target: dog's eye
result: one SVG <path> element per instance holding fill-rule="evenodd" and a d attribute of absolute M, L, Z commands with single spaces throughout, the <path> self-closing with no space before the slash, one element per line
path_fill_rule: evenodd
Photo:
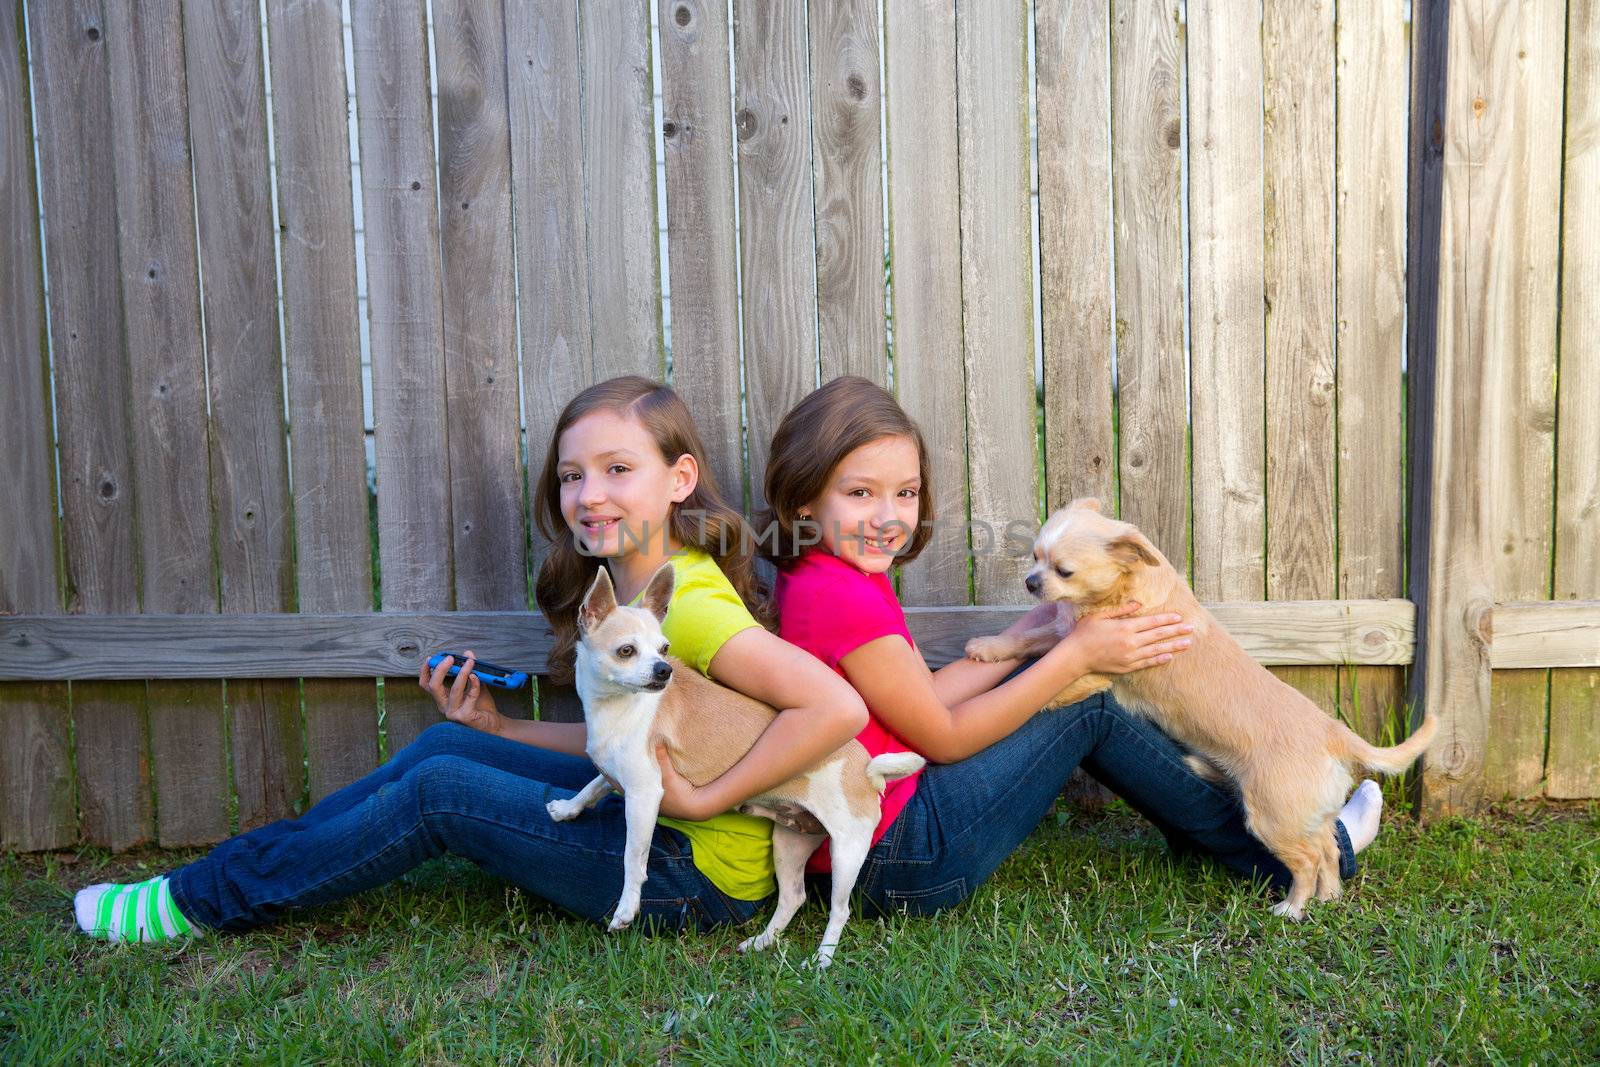
<path fill-rule="evenodd" d="M 659 649 L 659 654 L 664 656 L 668 653 L 669 643 L 663 642 Z"/>
<path fill-rule="evenodd" d="M 1070 579 L 1073 575 L 1074 571 L 1060 566 L 1054 568 L 1058 576 L 1063 579 Z"/>
<path fill-rule="evenodd" d="M 631 644 L 626 644 L 616 649 L 616 654 L 621 658 L 631 658 L 635 653 L 635 647 Z"/>

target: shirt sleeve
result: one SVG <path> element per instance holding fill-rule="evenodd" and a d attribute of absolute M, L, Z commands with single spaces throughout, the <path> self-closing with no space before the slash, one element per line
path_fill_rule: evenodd
<path fill-rule="evenodd" d="M 904 614 L 869 585 L 847 580 L 835 580 L 797 591 L 799 602 L 785 610 L 797 610 L 797 634 L 804 634 L 798 642 L 809 649 L 831 668 L 837 668 L 844 657 L 864 644 L 885 636 L 896 635 L 907 637 Z"/>
<path fill-rule="evenodd" d="M 692 579 L 672 598 L 663 626 L 671 654 L 707 676 L 711 661 L 729 638 L 746 629 L 759 625 L 732 587 L 726 584 Z"/>

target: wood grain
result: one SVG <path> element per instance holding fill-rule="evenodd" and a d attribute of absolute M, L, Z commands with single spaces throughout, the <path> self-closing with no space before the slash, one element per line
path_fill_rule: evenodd
<path fill-rule="evenodd" d="M 1560 397 L 1555 520 L 1554 597 L 1558 600 L 1600 598 L 1600 420 L 1594 400 L 1600 396 L 1600 5 L 1593 0 L 1580 0 L 1568 6 L 1566 74 L 1566 116 L 1562 232 Z M 1558 670 L 1551 673 L 1548 763 L 1546 769 L 1546 793 L 1557 798 L 1600 796 L 1600 668 L 1593 660 L 1584 669 Z"/>
<path fill-rule="evenodd" d="M 956 13 L 958 134 L 959 142 L 963 335 L 969 427 L 982 428 L 969 438 L 968 467 L 974 592 L 980 602 L 1021 601 L 1027 596 L 1021 581 L 1039 516 L 1032 292 L 1026 66 L 1028 24 L 1026 4 L 1006 2 L 983 7 L 959 3 Z"/>
<path fill-rule="evenodd" d="M 805 4 L 770 4 L 761 0 L 736 0 L 734 7 L 735 67 L 734 99 L 738 173 L 750 504 L 753 513 L 765 506 L 764 478 L 769 444 L 781 418 L 817 385 L 817 334 L 809 89 Z"/>
<path fill-rule="evenodd" d="M 363 414 L 345 69 L 338 1 L 269 0 L 267 8 L 280 224 L 285 359 L 287 370 L 298 610 L 306 612 L 365 612 L 373 606 L 373 583 L 363 431 Z M 312 803 L 371 770 L 377 763 L 377 709 L 375 684 L 369 679 L 306 679 L 302 683 L 309 796 Z"/>
<path fill-rule="evenodd" d="M 149 612 L 214 614 L 218 609 L 212 530 L 205 378 L 182 21 L 178 0 L 159 0 L 134 11 L 116 4 L 106 7 L 117 206 L 140 552 L 140 607 Z M 222 686 L 214 682 L 159 681 L 150 683 L 150 731 L 160 843 L 164 846 L 203 844 L 221 839 L 227 833 L 227 775 Z"/>
<path fill-rule="evenodd" d="M 931 470 L 935 530 L 920 557 L 900 570 L 900 598 L 905 605 L 964 604 L 970 599 L 968 545 L 965 529 L 968 489 L 966 395 L 963 366 L 959 203 L 949 192 L 958 187 L 958 156 L 955 5 L 951 0 L 889 0 L 884 5 L 888 166 L 895 387 L 901 406 L 922 428 Z"/>

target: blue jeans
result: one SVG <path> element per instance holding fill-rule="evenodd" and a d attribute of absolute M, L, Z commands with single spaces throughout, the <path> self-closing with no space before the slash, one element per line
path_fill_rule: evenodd
<path fill-rule="evenodd" d="M 857 886 L 870 911 L 930 914 L 960 903 L 1010 855 L 1049 812 L 1071 773 L 1079 764 L 1159 828 L 1176 852 L 1207 854 L 1232 871 L 1286 889 L 1291 879 L 1286 867 L 1245 829 L 1242 805 L 1235 794 L 1194 774 L 1183 761 L 1185 750 L 1146 719 L 1122 708 L 1107 692 L 1068 707 L 1038 712 L 1010 736 L 962 761 L 926 768 L 910 801 L 869 854 Z M 1342 878 L 1352 877 L 1356 869 L 1354 853 L 1342 823 L 1335 824 Z"/>
<path fill-rule="evenodd" d="M 557 824 L 545 810 L 548 800 L 571 797 L 598 773 L 591 762 L 445 722 L 432 726 L 380 768 L 325 798 L 296 820 L 281 820 L 230 839 L 170 876 L 174 901 L 185 917 L 211 928 L 237 931 L 269 923 L 291 909 L 334 901 L 388 882 L 425 861 L 447 853 L 470 859 L 483 869 L 584 918 L 603 922 L 609 915 L 622 891 L 625 820 L 623 801 L 614 794 L 574 820 Z M 750 919 L 764 902 L 739 900 L 725 895 L 695 867 L 687 837 L 670 827 L 656 827 L 638 923 L 669 929 L 703 928 Z"/>

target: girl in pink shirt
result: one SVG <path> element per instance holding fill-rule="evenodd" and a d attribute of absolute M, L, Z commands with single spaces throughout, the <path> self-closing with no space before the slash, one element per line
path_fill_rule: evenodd
<path fill-rule="evenodd" d="M 1134 617 L 1135 604 L 1116 615 L 1080 619 L 1053 649 L 1035 661 L 985 665 L 961 658 L 934 672 L 925 665 L 888 576 L 892 568 L 916 557 L 932 534 L 933 505 L 927 454 L 919 429 L 884 389 L 860 377 L 841 377 L 813 392 L 785 417 L 774 438 L 765 475 L 767 510 L 757 521 L 765 554 L 779 569 L 775 598 L 781 637 L 813 654 L 857 688 L 871 716 L 858 738 L 871 754 L 912 749 L 930 760 L 921 774 L 891 784 L 857 890 L 876 909 L 930 913 L 960 902 L 994 870 L 1046 815 L 1074 769 L 1081 765 L 1152 821 L 1178 851 L 1208 853 L 1236 872 L 1288 886 L 1289 872 L 1247 831 L 1238 797 L 1191 772 L 1183 749 L 1146 719 L 1131 714 L 1104 693 L 1063 709 L 1037 710 L 1083 673 L 1123 673 L 1167 662 L 1188 647 L 1191 627 L 1176 615 Z M 1342 814 L 1335 832 L 1345 878 L 1355 874 L 1355 853 L 1375 835 L 1381 801 L 1376 788 L 1363 786 Z M 1054 604 L 1043 604 L 1022 617 L 1010 631 L 1034 628 L 1055 617 Z M 825 845 L 811 858 L 811 871 L 829 870 Z"/>

